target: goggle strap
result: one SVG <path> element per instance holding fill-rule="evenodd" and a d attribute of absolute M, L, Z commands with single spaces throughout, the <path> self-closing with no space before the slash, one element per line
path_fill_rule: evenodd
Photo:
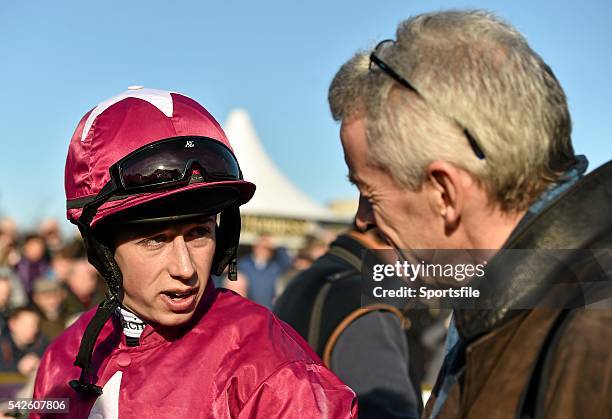
<path fill-rule="evenodd" d="M 113 176 L 111 176 L 110 179 L 100 191 L 94 200 L 84 206 L 81 215 L 77 221 L 77 224 L 81 232 L 89 230 L 91 222 L 92 222 L 99 207 L 103 205 L 118 189 Z"/>

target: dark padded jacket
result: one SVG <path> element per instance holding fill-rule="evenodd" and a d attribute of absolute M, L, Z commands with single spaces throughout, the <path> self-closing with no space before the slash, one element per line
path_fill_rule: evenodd
<path fill-rule="evenodd" d="M 405 332 L 398 317 L 388 312 L 373 311 L 355 320 L 342 332 L 332 353 L 329 367 L 358 394 L 360 418 L 418 418 L 421 404 L 410 375 L 408 350 Z M 277 316 L 289 324 L 304 337 L 319 356 L 323 357 L 324 348 L 334 330 L 345 317 L 361 307 L 361 271 L 355 267 L 360 265 L 365 246 L 351 233 L 341 235 L 330 245 L 330 251 L 319 259 L 307 270 L 297 275 L 289 284 L 276 303 L 274 311 Z"/>

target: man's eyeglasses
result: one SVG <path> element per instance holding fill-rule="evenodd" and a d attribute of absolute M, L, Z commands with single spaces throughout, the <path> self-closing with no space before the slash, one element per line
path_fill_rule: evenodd
<path fill-rule="evenodd" d="M 391 43 L 395 44 L 395 40 L 388 39 L 380 42 L 375 48 L 370 55 L 369 69 L 372 70 L 372 64 L 376 65 L 382 71 L 403 86 L 414 92 L 424 100 L 426 100 L 414 86 L 414 85 L 405 78 L 400 75 L 376 54 L 381 50 L 383 46 Z M 476 140 L 469 131 L 469 130 L 456 120 L 457 119 L 451 118 L 462 130 L 476 156 L 480 159 L 485 159 L 485 154 L 479 146 Z"/>

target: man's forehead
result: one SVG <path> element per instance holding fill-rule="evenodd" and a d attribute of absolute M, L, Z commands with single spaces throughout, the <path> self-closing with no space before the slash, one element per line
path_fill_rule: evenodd
<path fill-rule="evenodd" d="M 142 223 L 143 232 L 149 230 L 154 232 L 168 229 L 178 228 L 182 228 L 186 226 L 192 225 L 203 224 L 216 221 L 216 215 L 210 215 L 204 216 L 196 216 L 186 219 L 181 219 L 165 221 L 148 223 Z"/>
<path fill-rule="evenodd" d="M 350 170 L 355 170 L 360 166 L 366 164 L 368 153 L 368 146 L 366 138 L 365 125 L 363 120 L 349 120 L 347 121 L 343 121 L 340 133 L 341 140 L 345 156 L 345 160 Z"/>
<path fill-rule="evenodd" d="M 122 239 L 130 240 L 140 237 L 148 236 L 153 234 L 171 229 L 181 229 L 193 225 L 205 224 L 207 223 L 216 222 L 216 215 L 206 216 L 196 217 L 185 220 L 180 220 L 156 222 L 132 224 L 124 225 L 118 232 Z"/>
<path fill-rule="evenodd" d="M 365 117 L 356 118 L 344 119 L 341 124 L 340 131 L 340 136 L 343 143 L 344 143 L 356 146 L 367 146 L 366 139 L 366 122 Z"/>

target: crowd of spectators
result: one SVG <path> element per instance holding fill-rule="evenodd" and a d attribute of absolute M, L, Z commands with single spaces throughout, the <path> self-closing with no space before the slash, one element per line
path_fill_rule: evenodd
<path fill-rule="evenodd" d="M 215 285 L 230 289 L 247 298 L 271 310 L 277 298 L 284 290 L 289 282 L 300 272 L 309 268 L 313 262 L 325 253 L 329 245 L 336 236 L 331 233 L 322 233 L 318 236 L 312 235 L 305 236 L 303 247 L 298 250 L 288 251 L 285 247 L 277 245 L 274 238 L 266 234 L 261 234 L 251 246 L 241 246 L 243 255 L 238 258 L 238 281 L 229 281 L 225 278 L 215 278 Z"/>
<path fill-rule="evenodd" d="M 88 262 L 81 238 L 65 238 L 62 234 L 57 221 L 52 219 L 44 220 L 35 231 L 22 231 L 12 219 L 3 217 L 0 221 L 0 373 L 12 373 L 31 378 L 35 372 L 41 357 L 47 345 L 77 318 L 83 312 L 97 305 L 102 299 L 104 293 L 103 284 L 94 268 Z"/>

